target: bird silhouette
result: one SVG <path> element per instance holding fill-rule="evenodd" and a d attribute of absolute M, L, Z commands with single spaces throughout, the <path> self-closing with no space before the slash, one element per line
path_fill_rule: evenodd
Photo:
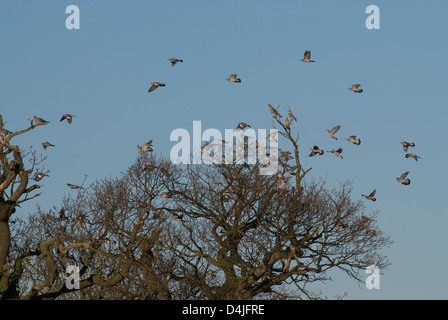
<path fill-rule="evenodd" d="M 76 117 L 76 116 L 69 114 L 63 114 L 60 120 L 60 122 L 65 121 L 63 120 L 67 120 L 67 121 L 70 125 L 72 122 L 72 118 L 75 117 Z"/>
<path fill-rule="evenodd" d="M 417 160 L 421 157 L 415 154 L 413 154 L 407 153 L 405 156 L 405 158 L 412 158 L 416 161 L 419 161 Z"/>
<path fill-rule="evenodd" d="M 411 183 L 410 179 L 406 178 L 409 173 L 409 171 L 408 171 L 404 173 L 398 178 L 397 176 L 396 180 L 400 183 L 404 185 L 409 185 Z"/>
<path fill-rule="evenodd" d="M 357 137 L 353 135 L 346 139 L 347 141 L 356 145 L 360 145 L 361 144 L 361 140 L 358 138 L 357 140 Z"/>
<path fill-rule="evenodd" d="M 403 149 L 406 153 L 408 151 L 408 147 L 415 147 L 415 143 L 411 142 L 411 143 L 406 141 L 402 141 L 401 143 L 403 147 Z"/>
<path fill-rule="evenodd" d="M 164 192 L 160 194 L 159 197 L 164 198 L 172 198 L 172 194 L 169 192 Z"/>
<path fill-rule="evenodd" d="M 47 147 L 52 147 L 56 146 L 48 142 L 43 142 L 42 145 L 45 150 L 46 150 Z"/>
<path fill-rule="evenodd" d="M 67 186 L 72 189 L 82 189 L 84 188 L 78 185 L 75 185 L 68 183 L 67 182 Z"/>
<path fill-rule="evenodd" d="M 153 151 L 152 146 L 152 140 L 150 140 L 142 146 L 138 145 L 137 146 L 138 150 L 143 153 L 145 152 L 149 152 Z"/>
<path fill-rule="evenodd" d="M 363 196 L 367 199 L 372 201 L 376 201 L 376 198 L 374 198 L 376 191 L 376 189 L 374 190 L 368 195 L 361 194 L 363 195 L 361 196 Z"/>
<path fill-rule="evenodd" d="M 338 148 L 340 149 L 334 150 L 334 149 L 330 151 L 327 152 L 330 152 L 336 155 L 336 156 L 341 158 L 342 160 L 343 158 L 343 156 L 341 154 L 343 150 L 341 149 L 343 148 Z"/>
<path fill-rule="evenodd" d="M 320 149 L 316 144 L 315 147 L 314 145 L 312 149 L 311 147 L 311 154 L 310 152 L 309 156 L 312 157 L 316 155 L 323 155 L 324 153 L 324 151 Z"/>
<path fill-rule="evenodd" d="M 237 78 L 237 74 L 231 74 L 229 78 L 225 79 L 230 82 L 240 83 L 241 81 L 241 79 L 239 78 Z"/>
<path fill-rule="evenodd" d="M 173 58 L 168 59 L 170 62 L 171 60 L 171 65 L 174 67 L 176 63 L 180 62 L 183 63 L 183 60 L 179 59 L 177 59 L 173 57 Z"/>
<path fill-rule="evenodd" d="M 288 106 L 288 115 L 291 120 L 291 122 L 294 121 L 298 122 L 297 121 L 297 120 L 293 113 L 292 112 L 290 108 L 290 106 Z"/>
<path fill-rule="evenodd" d="M 273 131 L 275 132 L 270 133 L 267 137 L 266 139 L 271 142 L 275 142 L 278 140 L 276 139 L 275 138 L 275 137 L 277 133 L 277 131 Z"/>
<path fill-rule="evenodd" d="M 151 86 L 148 91 L 149 92 L 151 92 L 155 90 L 159 87 L 163 87 L 167 85 L 164 84 L 159 82 L 151 82 Z"/>
<path fill-rule="evenodd" d="M 236 130 L 242 130 L 246 128 L 247 127 L 251 128 L 252 127 L 248 124 L 243 122 L 239 122 L 236 128 Z"/>
<path fill-rule="evenodd" d="M 50 123 L 50 122 L 36 116 L 34 116 L 34 121 L 36 125 L 45 125 L 49 123 Z"/>
<path fill-rule="evenodd" d="M 37 181 L 35 182 L 39 181 L 45 177 L 49 175 L 46 174 L 41 172 L 36 172 L 34 177 L 33 180 Z"/>
<path fill-rule="evenodd" d="M 271 114 L 274 118 L 281 117 L 281 116 L 277 110 L 278 108 L 276 109 L 269 104 L 268 103 L 269 110 Z"/>
<path fill-rule="evenodd" d="M 336 133 L 341 127 L 342 126 L 338 125 L 334 127 L 330 130 L 327 129 L 327 131 L 330 136 L 331 137 L 336 140 L 338 139 L 334 136 Z"/>
<path fill-rule="evenodd" d="M 364 92 L 363 91 L 363 89 L 358 88 L 362 85 L 358 84 L 353 84 L 351 88 L 349 88 L 347 89 L 353 92 L 360 93 Z"/>
<path fill-rule="evenodd" d="M 311 51 L 306 51 L 304 52 L 304 56 L 301 60 L 301 61 L 306 62 L 315 62 L 315 61 L 310 59 L 311 57 Z"/>

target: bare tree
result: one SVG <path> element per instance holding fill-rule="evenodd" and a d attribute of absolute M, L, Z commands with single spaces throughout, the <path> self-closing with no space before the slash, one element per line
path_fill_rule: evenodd
<path fill-rule="evenodd" d="M 0 212 L 0 283 L 11 282 L 9 278 L 11 273 L 6 271 L 4 267 L 7 259 L 11 241 L 10 222 L 11 215 L 16 211 L 16 207 L 19 207 L 21 203 L 33 199 L 41 194 L 33 194 L 33 191 L 43 186 L 39 184 L 33 184 L 30 186 L 29 176 L 45 159 L 45 157 L 39 157 L 34 149 L 30 148 L 30 151 L 24 153 L 19 146 L 13 144 L 11 140 L 16 136 L 24 134 L 38 126 L 43 125 L 33 123 L 33 120 L 29 120 L 30 124 L 28 128 L 18 131 L 12 132 L 3 127 L 7 123 L 3 121 L 3 117 L 0 114 Z M 29 158 L 30 164 L 28 170 L 23 159 Z"/>
<path fill-rule="evenodd" d="M 15 291 L 17 298 L 30 299 L 252 299 L 321 298 L 320 294 L 310 290 L 310 283 L 329 280 L 328 271 L 338 269 L 361 282 L 360 272 L 372 264 L 384 269 L 390 263 L 379 251 L 392 242 L 376 225 L 377 212 L 367 213 L 362 199 L 352 199 L 350 181 L 329 189 L 324 181 L 312 179 L 306 183 L 305 177 L 312 169 L 301 167 L 298 136 L 294 139 L 291 132 L 292 121 L 283 123 L 275 117 L 274 124 L 292 148 L 279 151 L 280 170 L 272 175 L 259 175 L 262 164 L 245 163 L 201 165 L 175 165 L 152 154 L 142 153 L 121 177 L 99 180 L 87 188 L 75 191 L 63 199 L 61 207 L 45 212 L 39 211 L 29 219 L 22 243 L 16 247 L 25 248 L 20 252 L 15 252 L 16 269 L 20 270 L 20 288 Z M 68 288 L 65 282 L 67 278 L 66 270 L 69 265 L 79 265 L 80 275 L 79 288 Z"/>

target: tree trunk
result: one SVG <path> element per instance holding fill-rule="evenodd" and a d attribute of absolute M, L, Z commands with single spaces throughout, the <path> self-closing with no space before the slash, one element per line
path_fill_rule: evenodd
<path fill-rule="evenodd" d="M 2 267 L 6 262 L 10 244 L 10 238 L 9 219 L 12 213 L 16 212 L 15 211 L 14 205 L 8 204 L 4 202 L 0 204 L 0 267 Z"/>

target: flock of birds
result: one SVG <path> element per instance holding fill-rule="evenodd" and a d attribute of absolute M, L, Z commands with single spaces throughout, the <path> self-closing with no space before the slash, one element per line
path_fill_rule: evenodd
<path fill-rule="evenodd" d="M 36 125 L 46 125 L 50 123 L 50 121 L 45 120 L 42 118 L 35 116 L 34 115 L 33 120 L 29 120 L 30 122 L 34 121 L 35 126 Z M 42 172 L 36 172 L 33 178 L 32 179 L 37 182 L 41 180 L 45 177 L 49 177 L 50 176 L 46 173 Z M 63 114 L 60 120 L 60 122 L 64 121 L 65 120 L 70 124 L 71 124 L 73 119 L 74 115 L 70 114 Z M 1 127 L 0 131 L 0 135 L 4 136 L 12 134 L 12 132 Z M 55 145 L 47 141 L 41 143 L 45 151 L 48 147 L 55 147 Z M 67 183 L 67 186 L 72 189 L 83 189 L 83 187 L 78 185 L 70 184 L 72 183 Z M 42 185 L 38 186 L 42 188 Z"/>
<path fill-rule="evenodd" d="M 402 141 L 403 148 L 406 153 L 405 158 L 411 158 L 417 161 L 420 157 L 417 155 L 412 153 L 408 153 L 408 147 L 415 147 L 415 143 L 412 142 Z M 411 181 L 407 176 L 409 172 L 408 170 L 400 176 L 396 178 L 396 181 L 404 185 L 409 185 Z M 284 122 L 285 127 L 289 128 L 292 121 L 297 121 L 289 106 L 288 115 Z M 325 152 L 315 144 L 311 149 L 310 157 L 313 157 L 317 155 L 322 156 Z M 339 140 L 335 135 L 341 128 L 340 124 L 331 129 L 327 129 L 328 134 L 332 139 Z M 153 151 L 152 146 L 152 140 L 151 140 L 142 146 L 137 146 L 141 152 L 149 152 Z M 311 51 L 306 50 L 304 53 L 303 58 L 299 60 L 306 63 L 313 63 L 316 61 L 311 59 Z M 361 145 L 361 140 L 355 135 L 351 135 L 345 140 L 355 145 Z M 274 118 L 279 119 L 281 116 L 277 109 L 268 104 L 269 110 L 271 114 Z M 237 74 L 231 74 L 226 80 L 232 83 L 241 83 L 241 81 Z M 159 82 L 152 82 L 148 92 L 151 92 L 155 90 L 159 87 L 164 87 L 166 84 Z M 354 84 L 347 89 L 355 93 L 362 93 L 361 84 Z M 343 150 L 340 146 L 338 149 L 333 149 L 327 152 L 332 153 L 343 160 L 342 154 Z M 377 190 L 375 189 L 368 195 L 361 194 L 362 196 L 371 201 L 376 201 L 375 195 Z M 239 131 L 251 126 L 241 121 L 236 128 Z M 179 62 L 183 62 L 183 60 L 175 58 L 168 59 L 173 67 Z M 211 144 L 203 146 L 203 151 L 207 151 Z M 274 137 L 268 136 L 267 140 L 273 141 Z M 219 144 L 228 143 L 225 141 L 220 139 Z M 205 146 L 207 149 L 204 150 Z"/>
<path fill-rule="evenodd" d="M 411 142 L 403 141 L 401 143 L 403 147 L 405 153 L 405 158 L 412 158 L 417 162 L 420 157 L 417 155 L 412 153 L 408 153 L 408 147 L 415 147 L 415 143 Z M 410 171 L 405 171 L 401 176 L 396 178 L 397 182 L 398 182 L 404 185 L 409 185 L 411 182 L 409 178 L 406 178 Z M 310 156 L 323 155 L 325 152 L 315 145 L 311 150 Z M 330 137 L 336 140 L 338 139 L 334 136 L 342 126 L 338 125 L 327 131 Z M 311 51 L 305 51 L 304 56 L 300 61 L 307 62 L 316 62 L 313 60 L 311 60 Z M 348 141 L 356 145 L 362 144 L 360 139 L 353 135 L 346 139 Z M 360 88 L 361 84 L 353 84 L 352 87 L 348 88 L 351 91 L 357 93 L 362 93 L 363 89 Z M 376 188 L 368 195 L 362 194 L 362 196 L 371 201 L 376 201 L 375 195 L 376 193 Z M 343 159 L 342 152 L 342 148 L 338 148 L 340 149 L 328 151 Z M 272 114 L 275 118 L 278 114 L 274 114 L 271 109 Z"/>
<path fill-rule="evenodd" d="M 413 158 L 416 162 L 420 158 L 417 154 L 408 153 L 408 147 L 415 147 L 415 143 L 411 142 L 403 141 L 401 143 L 405 152 L 405 158 Z M 152 144 L 152 139 L 141 146 L 137 145 L 138 150 L 143 153 L 153 151 Z M 406 185 L 412 183 L 408 177 L 409 171 L 407 171 L 400 176 L 396 178 L 397 182 Z M 297 121 L 289 106 L 288 113 L 288 117 L 284 120 L 284 124 L 288 129 L 292 121 Z M 311 149 L 310 157 L 323 155 L 325 152 L 315 144 Z M 327 131 L 329 136 L 337 141 L 338 139 L 335 135 L 342 127 L 338 125 Z M 299 60 L 308 63 L 316 62 L 311 59 L 311 51 L 305 51 L 303 58 Z M 353 135 L 346 139 L 350 143 L 357 145 L 361 145 L 361 140 L 357 136 Z M 160 82 L 152 82 L 148 92 L 151 92 L 160 87 L 165 87 L 166 85 Z M 235 74 L 231 74 L 226 80 L 232 83 L 241 83 L 241 79 Z M 66 120 L 70 125 L 75 116 L 71 114 L 63 114 L 59 122 Z M 272 116 L 277 119 L 281 117 L 277 109 L 268 104 L 269 110 Z M 364 89 L 360 89 L 361 84 L 353 84 L 348 90 L 357 93 L 362 93 Z M 36 172 L 33 179 L 38 182 L 45 177 L 48 177 L 48 174 L 41 172 Z M 50 122 L 36 116 L 33 119 L 36 125 L 46 125 Z M 343 159 L 342 153 L 344 149 L 338 148 L 327 151 Z M 368 195 L 361 195 L 370 201 L 376 201 L 375 195 L 376 189 Z M 241 130 L 252 126 L 241 121 L 235 129 Z M 179 62 L 183 63 L 183 59 L 171 58 L 168 59 L 173 67 Z M 0 128 L 0 135 L 5 136 L 12 133 L 4 128 Z M 56 147 L 46 140 L 42 145 L 45 150 L 49 147 Z M 82 189 L 82 186 L 67 183 L 67 186 L 72 189 Z M 268 135 L 267 140 L 273 141 L 274 137 Z M 219 140 L 219 144 L 228 143 L 224 140 Z M 163 194 L 162 197 L 167 197 L 167 194 Z"/>

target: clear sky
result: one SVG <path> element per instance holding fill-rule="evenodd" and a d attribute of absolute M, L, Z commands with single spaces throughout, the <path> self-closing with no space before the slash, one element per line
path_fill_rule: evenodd
<path fill-rule="evenodd" d="M 29 1 L 3 0 L 0 4 L 0 111 L 10 131 L 27 128 L 29 119 L 36 115 L 52 122 L 12 141 L 24 147 L 32 145 L 48 156 L 45 166 L 51 173 L 43 181 L 42 197 L 24 205 L 16 214 L 25 216 L 35 211 L 37 203 L 45 209 L 59 204 L 63 195 L 70 192 L 65 183 L 80 184 L 86 174 L 88 184 L 100 178 L 119 176 L 138 156 L 137 146 L 153 138 L 155 151 L 167 158 L 174 143 L 169 140 L 170 134 L 176 128 L 192 129 L 193 120 L 202 121 L 202 128 L 233 129 L 242 120 L 255 128 L 270 129 L 272 122 L 267 105 L 280 105 L 279 112 L 285 114 L 289 105 L 297 117 L 303 165 L 312 168 L 308 177 L 326 177 L 329 187 L 338 185 L 339 181 L 353 180 L 354 198 L 377 189 L 377 202 L 366 202 L 367 211 L 379 210 L 378 222 L 380 227 L 395 243 L 384 251 L 392 265 L 381 273 L 380 290 L 369 290 L 339 273 L 334 273 L 334 280 L 326 285 L 316 285 L 330 298 L 347 291 L 349 299 L 448 299 L 447 181 L 446 159 L 448 152 L 444 142 L 448 123 L 448 1 L 265 1 L 173 1 L 113 0 Z M 68 30 L 65 25 L 67 5 L 77 5 L 80 10 L 80 30 Z M 366 29 L 366 7 L 373 4 L 380 8 L 380 30 Z M 306 156 L 315 143 L 325 150 L 343 147 L 343 161 L 332 154 L 310 158 Z M 404 139 L 417 145 L 409 150 L 422 158 L 418 162 L 405 158 L 401 143 Z M 402 186 L 394 179 L 408 170 L 412 185 Z M 325 130 L 341 124 L 338 142 L 331 139 Z M 311 50 L 315 64 L 299 62 L 305 50 Z M 71 125 L 58 121 L 64 112 L 76 115 Z M 148 94 L 148 89 L 152 81 L 164 82 L 166 86 Z M 356 134 L 362 141 L 360 146 L 349 144 L 344 138 Z M 346 89 L 356 83 L 362 84 L 363 94 L 356 94 Z M 225 80 L 233 72 L 243 80 L 239 85 Z M 40 144 L 46 140 L 57 146 L 43 151 Z M 184 60 L 173 68 L 168 60 L 172 56 Z M 287 148 L 285 141 L 280 140 L 280 148 Z"/>

